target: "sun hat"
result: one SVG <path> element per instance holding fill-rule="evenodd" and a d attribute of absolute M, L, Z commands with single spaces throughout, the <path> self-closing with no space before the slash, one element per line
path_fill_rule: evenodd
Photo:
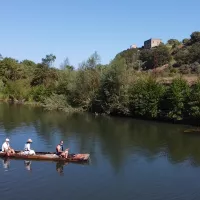
<path fill-rule="evenodd" d="M 10 141 L 7 137 L 5 141 L 8 142 Z"/>
<path fill-rule="evenodd" d="M 32 141 L 33 140 L 29 139 L 26 141 L 32 143 Z"/>

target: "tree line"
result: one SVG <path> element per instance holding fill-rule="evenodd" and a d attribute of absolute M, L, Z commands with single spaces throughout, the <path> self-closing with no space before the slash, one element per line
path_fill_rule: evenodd
<path fill-rule="evenodd" d="M 40 104 L 49 110 L 62 110 L 67 112 L 82 111 L 88 111 L 96 113 L 103 113 L 113 115 L 117 115 L 139 117 L 153 119 L 179 120 L 186 119 L 197 119 L 200 115 L 200 81 L 192 86 L 180 77 L 173 79 L 172 83 L 167 85 L 159 82 L 157 77 L 166 76 L 171 76 L 185 74 L 199 74 L 200 70 L 200 32 L 193 32 L 189 39 L 185 39 L 181 42 L 175 39 L 168 40 L 166 44 L 161 44 L 157 47 L 150 49 L 139 48 L 133 49 L 128 49 L 119 53 L 115 57 L 109 64 L 105 65 L 101 64 L 100 56 L 95 51 L 87 60 L 82 62 L 77 69 L 69 63 L 68 57 L 66 58 L 59 69 L 53 67 L 56 56 L 52 54 L 46 55 L 46 57 L 41 59 L 41 63 L 36 63 L 30 60 L 19 61 L 13 58 L 0 56 L 0 99 L 18 102 L 32 103 L 35 102 Z M 153 69 L 161 69 L 164 65 L 166 67 L 155 76 Z"/>

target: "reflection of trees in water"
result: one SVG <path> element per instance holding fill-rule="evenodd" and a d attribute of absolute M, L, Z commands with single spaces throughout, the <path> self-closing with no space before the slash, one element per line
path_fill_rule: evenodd
<path fill-rule="evenodd" d="M 54 139 L 54 130 L 63 140 L 67 141 L 71 138 L 76 140 L 77 142 L 79 152 L 94 152 L 95 147 L 99 146 L 102 152 L 107 154 L 112 165 L 117 170 L 122 166 L 124 161 L 128 159 L 130 155 L 135 152 L 147 158 L 153 158 L 162 153 L 166 154 L 172 163 L 182 162 L 189 158 L 192 163 L 200 166 L 200 150 L 199 146 L 200 138 L 182 134 L 183 130 L 183 126 L 158 123 L 148 121 L 142 121 L 124 118 L 96 117 L 89 114 L 76 114 L 68 115 L 64 113 L 52 112 L 51 113 L 42 111 L 40 108 L 31 108 L 27 106 L 10 106 L 6 104 L 0 104 L 0 119 L 7 133 L 10 134 L 14 128 L 21 126 L 23 124 L 34 126 L 39 136 L 43 138 L 47 143 L 51 144 Z M 97 162 L 97 159 L 94 155 L 93 162 Z"/>
<path fill-rule="evenodd" d="M 37 108 L 34 109 L 27 106 L 24 106 L 8 104 L 4 103 L 5 104 L 0 104 L 0 120 L 2 124 L 4 127 L 5 131 L 8 135 L 11 134 L 11 130 L 12 131 L 16 128 L 21 126 L 24 124 L 27 126 L 31 126 L 35 119 L 36 121 L 37 119 L 38 113 L 41 112 L 41 109 Z"/>

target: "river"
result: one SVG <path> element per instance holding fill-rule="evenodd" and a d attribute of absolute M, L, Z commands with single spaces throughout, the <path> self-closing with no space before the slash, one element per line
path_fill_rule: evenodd
<path fill-rule="evenodd" d="M 89 164 L 77 164 L 67 163 L 64 167 L 61 163 L 51 162 L 33 161 L 29 162 L 21 160 L 6 160 L 0 159 L 0 191 L 1 199 L 10 200 L 62 199 L 79 200 L 85 199 L 90 200 L 108 200 L 112 199 L 119 200 L 130 200 L 134 199 L 141 200 L 191 200 L 200 199 L 200 136 L 182 134 L 187 126 L 162 123 L 123 118 L 96 116 L 89 114 L 68 114 L 56 112 L 50 112 L 44 111 L 40 108 L 35 108 L 27 106 L 0 104 L 0 143 L 2 144 L 6 137 L 9 137 L 11 146 L 16 149 L 22 149 L 26 140 L 30 137 L 33 141 L 32 148 L 37 151 L 54 151 L 56 146 L 62 138 L 65 148 L 69 147 L 71 153 L 89 153 L 91 157 Z"/>

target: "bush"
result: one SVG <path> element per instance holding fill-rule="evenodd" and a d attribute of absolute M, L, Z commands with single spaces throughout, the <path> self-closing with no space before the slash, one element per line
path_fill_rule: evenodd
<path fill-rule="evenodd" d="M 91 68 L 92 69 L 82 69 L 77 72 L 75 82 L 74 80 L 74 85 L 72 85 L 70 90 L 69 93 L 68 99 L 71 105 L 75 107 L 83 107 L 84 109 L 88 109 L 89 106 L 91 101 L 94 97 L 95 94 L 99 87 L 100 83 L 100 74 L 101 74 L 99 70 Z"/>
<path fill-rule="evenodd" d="M 147 80 L 139 80 L 134 84 L 130 90 L 130 105 L 129 105 L 131 112 L 132 115 L 137 116 L 143 116 L 149 118 L 157 118 L 161 110 L 160 109 L 160 102 L 163 96 L 165 91 L 164 86 L 156 82 L 156 80 L 152 78 L 148 78 Z"/>
<path fill-rule="evenodd" d="M 2 80 L 0 78 L 0 100 L 3 100 L 4 98 L 3 89 L 4 91 L 4 84 Z"/>
<path fill-rule="evenodd" d="M 99 89 L 96 94 L 92 100 L 90 108 L 90 111 L 110 114 L 127 115 L 129 114 L 128 105 L 128 91 L 129 83 L 133 77 L 134 76 L 131 76 L 132 69 L 130 69 L 124 65 L 124 59 L 121 59 L 113 61 L 109 69 L 102 76 Z"/>
<path fill-rule="evenodd" d="M 196 61 L 195 63 L 191 64 L 190 68 L 191 66 L 191 72 L 195 74 L 200 74 L 200 64 L 197 62 Z"/>
<path fill-rule="evenodd" d="M 188 99 L 188 108 L 189 116 L 191 116 L 193 118 L 200 118 L 200 81 L 198 81 L 191 89 L 191 93 Z"/>
<path fill-rule="evenodd" d="M 25 101 L 29 100 L 30 96 L 31 88 L 29 86 L 29 82 L 30 84 L 29 80 L 23 79 L 19 80 L 13 81 L 7 81 L 6 85 L 3 90 L 3 92 L 7 97 L 8 95 L 9 99 L 21 101 Z"/>
<path fill-rule="evenodd" d="M 67 98 L 63 95 L 52 94 L 51 96 L 46 98 L 44 101 L 44 108 L 47 110 L 52 111 L 50 110 L 55 110 L 69 112 L 73 112 L 79 109 L 75 109 L 70 106 L 67 101 Z"/>
<path fill-rule="evenodd" d="M 188 101 L 188 98 L 190 94 L 190 88 L 187 82 L 184 80 L 180 78 L 175 78 L 167 89 L 163 99 L 161 103 L 161 108 L 163 111 L 162 115 L 164 115 L 164 117 L 175 120 L 182 120 L 185 114 L 186 116 L 187 114 L 186 105 Z"/>
<path fill-rule="evenodd" d="M 32 88 L 31 93 L 31 97 L 34 101 L 38 102 L 43 103 L 46 98 L 52 94 L 52 91 L 44 86 L 45 85 L 41 85 L 33 87 Z"/>
<path fill-rule="evenodd" d="M 191 70 L 190 65 L 186 64 L 182 65 L 179 69 L 180 73 L 185 74 L 190 74 L 191 72 Z"/>

